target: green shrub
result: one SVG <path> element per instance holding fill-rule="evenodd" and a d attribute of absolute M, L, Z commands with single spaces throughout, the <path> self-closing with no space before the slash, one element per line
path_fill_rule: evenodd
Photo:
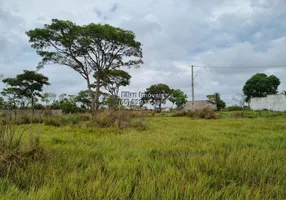
<path fill-rule="evenodd" d="M 78 119 L 81 121 L 90 121 L 91 119 L 91 114 L 87 113 L 83 113 L 85 114 L 80 114 L 78 115 Z"/>
<path fill-rule="evenodd" d="M 225 109 L 228 111 L 239 111 L 243 110 L 243 108 L 239 106 L 233 105 L 235 106 L 230 106 Z"/>
<path fill-rule="evenodd" d="M 19 125 L 24 124 L 31 124 L 42 123 L 43 121 L 42 117 L 38 116 L 34 116 L 24 115 L 20 117 L 15 120 L 15 123 Z"/>
<path fill-rule="evenodd" d="M 136 114 L 136 118 L 130 111 L 120 110 L 116 111 L 110 110 L 103 110 L 105 111 L 98 112 L 87 125 L 87 126 L 92 127 L 92 126 L 105 127 L 114 127 L 120 129 L 131 128 L 144 129 L 147 127 L 146 122 L 142 122 L 144 121 L 144 115 L 139 118 Z"/>

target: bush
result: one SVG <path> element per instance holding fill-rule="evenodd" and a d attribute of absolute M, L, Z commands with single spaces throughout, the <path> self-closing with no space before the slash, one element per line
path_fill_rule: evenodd
<path fill-rule="evenodd" d="M 171 116 L 176 117 L 184 117 L 189 116 L 190 112 L 191 111 L 178 111 L 176 112 Z"/>
<path fill-rule="evenodd" d="M 209 109 L 205 108 L 207 109 L 205 109 L 198 111 L 198 114 L 199 118 L 204 119 L 219 119 L 219 115 L 215 112 L 213 110 Z"/>
<path fill-rule="evenodd" d="M 19 125 L 24 124 L 29 124 L 42 123 L 43 121 L 43 119 L 39 116 L 32 116 L 24 115 L 22 116 L 17 119 L 16 119 L 15 123 Z"/>
<path fill-rule="evenodd" d="M 233 106 L 230 106 L 225 109 L 228 111 L 239 111 L 243 110 L 243 108 L 239 106 L 235 106 L 237 105 Z"/>
<path fill-rule="evenodd" d="M 131 112 L 123 110 L 114 111 L 110 110 L 105 110 L 96 114 L 92 119 L 87 125 L 89 126 L 108 127 L 114 127 L 120 129 L 130 128 L 134 128 L 143 129 L 147 127 L 146 122 L 145 123 L 144 118 L 142 115 L 138 120 L 138 117 L 131 117 L 134 116 Z"/>
<path fill-rule="evenodd" d="M 246 117 L 246 113 L 242 112 L 233 112 L 232 114 L 231 112 L 231 117 L 234 118 L 245 118 Z"/>
<path fill-rule="evenodd" d="M 209 119 L 219 119 L 219 115 L 215 112 L 212 110 L 208 108 L 206 108 L 202 110 L 190 111 L 180 111 L 173 114 L 173 117 L 188 117 L 192 118 Z"/>
<path fill-rule="evenodd" d="M 55 126 L 58 127 L 62 126 L 62 124 L 59 118 L 60 117 L 46 117 L 44 120 L 45 125 L 51 126 Z"/>
<path fill-rule="evenodd" d="M 83 121 L 81 117 L 78 115 L 64 115 L 62 116 L 58 116 L 48 117 L 44 118 L 44 122 L 46 125 L 59 127 L 62 126 L 75 125 L 81 123 Z"/>
<path fill-rule="evenodd" d="M 136 128 L 138 130 L 142 131 L 147 130 L 148 127 L 146 122 L 144 118 L 140 118 L 135 120 L 134 119 L 132 127 Z"/>

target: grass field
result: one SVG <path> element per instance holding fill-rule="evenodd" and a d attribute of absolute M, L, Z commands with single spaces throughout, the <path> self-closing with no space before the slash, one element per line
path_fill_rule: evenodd
<path fill-rule="evenodd" d="M 0 179 L 0 199 L 50 199 L 54 200 L 61 199 L 187 199 L 286 199 L 286 118 L 279 117 L 273 118 L 238 119 L 202 120 L 194 120 L 184 117 L 177 118 L 160 116 L 148 118 L 148 129 L 143 131 L 134 129 L 119 130 L 112 128 L 84 128 L 67 126 L 63 127 L 41 126 L 40 140 L 45 149 L 47 158 L 29 164 L 25 170 L 19 170 L 10 177 Z"/>

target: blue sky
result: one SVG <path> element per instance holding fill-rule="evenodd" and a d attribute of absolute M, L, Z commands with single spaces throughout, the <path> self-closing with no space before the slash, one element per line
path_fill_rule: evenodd
<path fill-rule="evenodd" d="M 143 0 L 123 0 L 119 1 L 111 0 L 52 0 L 48 1 L 38 0 L 0 0 L 0 64 L 1 72 L 6 77 L 13 76 L 25 69 L 35 69 L 40 59 L 30 47 L 25 31 L 42 26 L 53 18 L 73 21 L 78 24 L 99 23 L 106 23 L 126 29 L 134 31 L 139 41 L 143 44 L 144 62 L 140 69 L 128 69 L 132 76 L 131 85 L 123 90 L 142 91 L 151 84 L 160 83 L 167 83 L 170 87 L 181 89 L 191 96 L 191 88 L 190 65 L 196 65 L 195 91 L 197 99 L 204 99 L 207 94 L 219 92 L 226 102 L 233 103 L 231 99 L 234 94 L 240 93 L 245 81 L 255 73 L 262 72 L 269 74 L 274 74 L 279 77 L 282 83 L 279 89 L 286 90 L 286 68 L 226 68 L 209 68 L 209 66 L 265 66 L 286 65 L 285 57 L 286 49 L 286 1 L 280 0 L 211 0 Z M 44 90 L 51 92 L 75 94 L 86 87 L 85 81 L 75 72 L 64 66 L 47 66 L 41 72 L 48 76 L 52 85 Z"/>

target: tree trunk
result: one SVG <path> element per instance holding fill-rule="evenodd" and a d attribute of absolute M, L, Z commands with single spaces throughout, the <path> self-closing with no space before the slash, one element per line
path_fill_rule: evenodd
<path fill-rule="evenodd" d="M 95 102 L 95 107 L 96 105 L 95 110 L 97 111 L 99 108 L 99 104 L 100 90 L 100 78 L 99 74 L 101 73 L 97 73 L 96 82 L 96 87 Z"/>
<path fill-rule="evenodd" d="M 94 114 L 95 110 L 95 100 L 94 95 L 92 90 L 90 81 L 89 77 L 85 80 L 87 80 L 87 83 L 88 89 L 90 93 L 92 99 L 91 106 L 91 113 Z"/>
<path fill-rule="evenodd" d="M 161 112 L 161 103 L 159 103 L 159 112 Z"/>
<path fill-rule="evenodd" d="M 34 98 L 32 94 L 31 98 L 31 102 L 32 112 L 33 117 L 34 115 Z"/>

